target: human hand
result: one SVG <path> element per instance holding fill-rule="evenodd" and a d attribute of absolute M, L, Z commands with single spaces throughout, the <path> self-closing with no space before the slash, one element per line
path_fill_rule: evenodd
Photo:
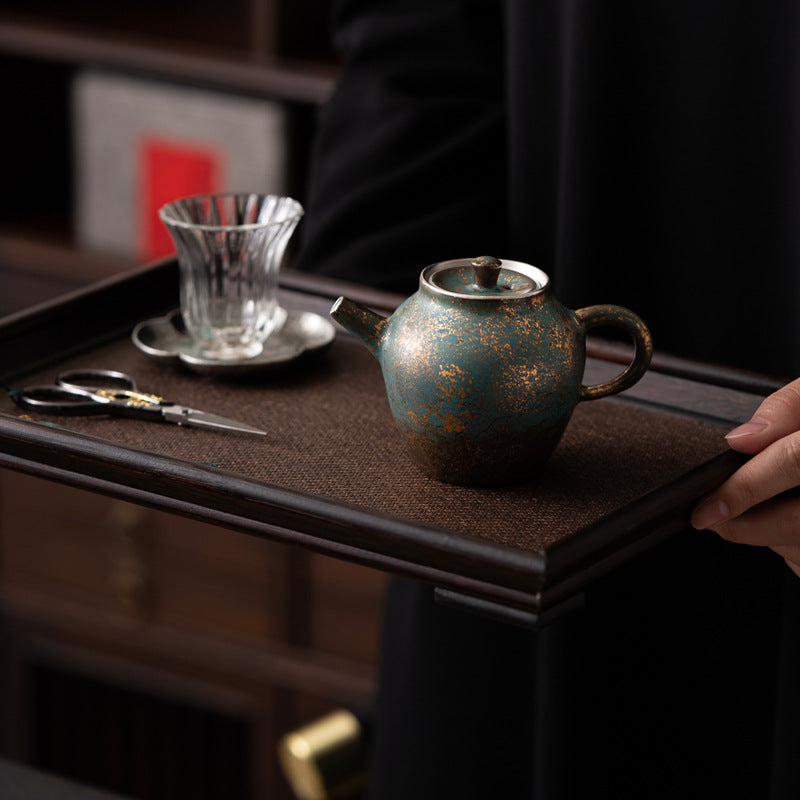
<path fill-rule="evenodd" d="M 708 529 L 733 542 L 770 547 L 783 558 L 794 573 L 800 576 L 800 498 L 776 497 L 782 493 L 800 485 L 800 379 L 796 379 L 766 398 L 749 421 L 728 433 L 726 437 L 731 449 L 754 456 L 717 489 L 701 501 L 692 512 L 691 525 L 698 529 Z"/>

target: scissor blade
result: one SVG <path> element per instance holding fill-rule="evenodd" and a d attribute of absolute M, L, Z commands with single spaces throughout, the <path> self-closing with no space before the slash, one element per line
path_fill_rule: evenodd
<path fill-rule="evenodd" d="M 260 435 L 266 435 L 266 431 L 253 427 L 241 422 L 217 415 L 190 408 L 172 405 L 163 407 L 162 413 L 166 421 L 182 425 L 201 427 Z"/>

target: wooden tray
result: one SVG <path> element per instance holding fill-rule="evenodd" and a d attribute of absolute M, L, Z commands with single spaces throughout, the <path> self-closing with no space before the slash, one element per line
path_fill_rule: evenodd
<path fill-rule="evenodd" d="M 726 449 L 722 433 L 751 415 L 763 396 L 779 384 L 765 378 L 659 356 L 647 376 L 624 396 L 581 404 L 543 477 L 527 485 L 496 490 L 444 486 L 423 476 L 409 460 L 391 419 L 377 362 L 343 331 L 327 352 L 306 358 L 283 372 L 225 382 L 148 359 L 130 343 L 130 331 L 140 320 L 165 313 L 178 304 L 177 266 L 171 259 L 0 321 L 0 376 L 7 389 L 53 380 L 59 368 L 87 365 L 131 371 L 143 389 L 268 429 L 267 441 L 115 418 L 26 418 L 5 393 L 0 400 L 0 465 L 413 577 L 432 583 L 441 601 L 533 628 L 577 602 L 587 584 L 686 526 L 690 505 L 742 464 L 742 457 Z M 282 304 L 325 314 L 339 293 L 389 312 L 401 297 L 289 272 L 282 276 Z M 625 347 L 592 342 L 586 383 L 607 379 L 629 355 Z"/>

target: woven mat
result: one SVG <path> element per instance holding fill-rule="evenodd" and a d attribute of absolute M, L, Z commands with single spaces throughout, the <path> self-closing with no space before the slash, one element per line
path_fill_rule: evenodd
<path fill-rule="evenodd" d="M 25 383 L 51 383 L 58 369 L 89 367 L 121 370 L 133 374 L 142 390 L 155 392 L 174 402 L 235 418 L 268 431 L 268 437 L 253 437 L 118 418 L 84 417 L 41 417 L 47 421 L 141 450 L 158 452 L 274 484 L 528 550 L 547 547 L 726 450 L 719 427 L 609 399 L 579 404 L 563 439 L 542 476 L 531 484 L 505 489 L 473 489 L 443 485 L 425 477 L 410 460 L 391 417 L 378 363 L 360 344 L 338 338 L 328 351 L 298 363 L 287 370 L 234 381 L 219 381 L 149 359 L 125 339 L 71 359 L 46 372 L 27 376 Z M 17 416 L 23 413 L 5 395 L 0 402 L 0 411 Z"/>

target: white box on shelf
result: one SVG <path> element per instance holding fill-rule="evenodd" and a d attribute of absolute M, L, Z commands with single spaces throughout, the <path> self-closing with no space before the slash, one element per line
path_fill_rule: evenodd
<path fill-rule="evenodd" d="M 251 191 L 285 194 L 287 190 L 287 112 L 279 103 L 230 95 L 225 93 L 96 71 L 83 71 L 74 80 L 72 101 L 75 178 L 76 238 L 80 246 L 100 252 L 130 256 L 146 261 L 173 252 L 170 240 L 156 213 L 161 205 L 179 197 L 206 192 Z"/>

